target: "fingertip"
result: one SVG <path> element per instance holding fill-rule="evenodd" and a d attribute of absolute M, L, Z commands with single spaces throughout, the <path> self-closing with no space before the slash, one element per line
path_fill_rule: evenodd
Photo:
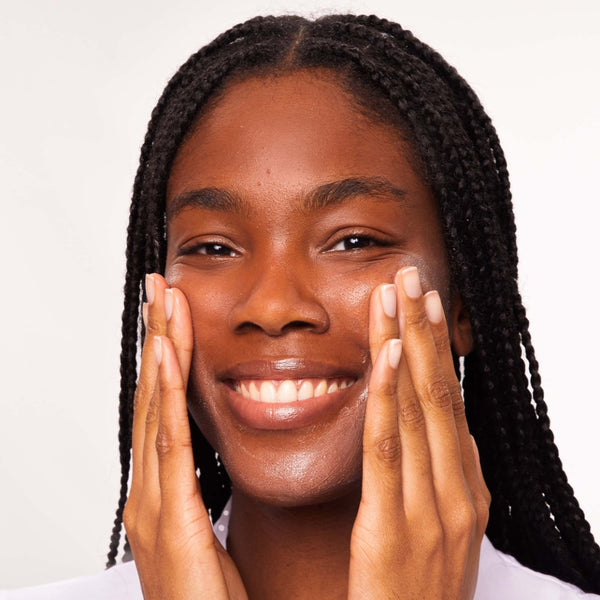
<path fill-rule="evenodd" d="M 401 356 L 402 350 L 402 341 L 399 339 L 390 339 L 388 345 L 388 362 L 390 367 L 394 370 L 398 368 Z"/>
<path fill-rule="evenodd" d="M 189 305 L 186 297 L 182 290 L 176 287 L 170 287 L 169 291 L 172 296 L 173 302 L 173 310 L 174 314 L 176 313 L 177 317 L 185 317 L 186 315 L 190 315 Z"/>
<path fill-rule="evenodd" d="M 149 304 L 152 304 L 154 302 L 155 294 L 155 283 L 154 279 L 153 274 L 146 274 L 145 279 L 145 286 L 146 296 Z"/>
<path fill-rule="evenodd" d="M 409 266 L 401 269 L 396 276 L 396 284 L 402 287 L 405 295 L 409 298 L 415 300 L 419 298 L 422 294 L 422 290 L 419 273 L 417 267 L 413 266 Z"/>
<path fill-rule="evenodd" d="M 162 361 L 162 337 L 160 336 L 156 336 L 153 341 L 153 345 L 154 353 L 157 365 L 161 366 L 160 365 Z"/>
<path fill-rule="evenodd" d="M 380 300 L 383 311 L 388 317 L 392 318 L 396 317 L 397 309 L 396 286 L 393 284 L 385 284 L 380 287 Z"/>
<path fill-rule="evenodd" d="M 444 318 L 444 313 L 439 294 L 435 289 L 426 293 L 424 297 L 425 310 L 428 319 L 431 323 L 436 325 L 441 323 Z"/>
<path fill-rule="evenodd" d="M 173 313 L 174 301 L 173 291 L 172 288 L 166 288 L 165 291 L 164 301 L 164 305 L 166 320 L 169 321 Z"/>

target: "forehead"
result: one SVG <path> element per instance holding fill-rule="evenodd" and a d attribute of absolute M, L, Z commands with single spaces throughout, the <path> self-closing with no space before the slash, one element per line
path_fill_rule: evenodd
<path fill-rule="evenodd" d="M 300 190 L 330 181 L 351 177 L 384 177 L 408 190 L 423 183 L 411 165 L 412 160 L 411 149 L 398 130 L 379 122 L 375 122 L 360 111 L 353 97 L 341 87 L 332 75 L 312 70 L 265 77 L 254 77 L 230 85 L 199 118 L 192 131 L 179 149 L 170 174 L 167 195 L 167 203 L 175 196 L 197 188 L 210 186 L 234 188 L 245 193 L 275 191 L 283 186 L 288 193 L 293 188 Z"/>

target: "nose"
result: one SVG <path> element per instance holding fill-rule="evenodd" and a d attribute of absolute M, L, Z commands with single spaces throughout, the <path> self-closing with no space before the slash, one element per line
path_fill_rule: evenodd
<path fill-rule="evenodd" d="M 230 316 L 230 325 L 237 334 L 252 330 L 261 330 L 269 336 L 280 336 L 292 330 L 305 330 L 321 334 L 329 328 L 329 316 L 311 287 L 310 274 L 282 262 L 261 265 L 244 275 L 248 277 L 248 284 L 245 288 L 245 293 L 233 307 Z"/>

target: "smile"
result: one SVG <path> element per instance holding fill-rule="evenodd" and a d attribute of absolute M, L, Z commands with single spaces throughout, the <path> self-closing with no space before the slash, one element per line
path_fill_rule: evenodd
<path fill-rule="evenodd" d="M 234 382 L 234 389 L 245 398 L 258 402 L 269 403 L 287 403 L 317 398 L 352 386 L 356 380 L 351 378 L 312 378 L 308 379 L 263 380 L 253 379 L 241 380 Z"/>

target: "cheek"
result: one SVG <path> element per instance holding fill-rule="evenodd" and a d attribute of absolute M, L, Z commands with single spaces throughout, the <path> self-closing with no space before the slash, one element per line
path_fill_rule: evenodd
<path fill-rule="evenodd" d="M 201 278 L 178 266 L 166 268 L 165 277 L 170 286 L 179 288 L 186 298 L 190 309 L 193 335 L 193 349 L 192 368 L 190 374 L 190 384 L 193 391 L 193 396 L 198 398 L 209 397 L 211 390 L 207 383 L 214 381 L 214 366 L 226 356 L 229 345 L 227 341 L 228 326 L 227 325 L 234 295 L 231 285 L 211 285 Z"/>
<path fill-rule="evenodd" d="M 227 317 L 230 312 L 233 299 L 235 295 L 235 290 L 233 286 L 234 278 L 223 278 L 217 282 L 209 282 L 180 265 L 166 267 L 165 278 L 168 284 L 181 290 L 187 299 L 190 309 L 195 342 L 199 341 L 204 336 L 218 337 L 218 331 L 222 331 L 222 326 L 227 324 Z"/>
<path fill-rule="evenodd" d="M 352 333 L 367 332 L 370 295 L 377 284 L 369 279 L 354 279 L 349 281 L 347 277 L 339 276 L 333 276 L 320 291 L 321 302 L 328 312 L 333 329 L 338 324 L 343 326 Z"/>
<path fill-rule="evenodd" d="M 419 271 L 424 293 L 431 290 L 438 290 L 444 303 L 449 298 L 447 270 L 444 261 L 436 262 L 428 259 L 422 255 L 414 253 L 395 256 L 376 265 L 368 265 L 362 272 L 356 273 L 331 274 L 320 291 L 321 296 L 326 304 L 333 323 L 337 320 L 349 324 L 352 331 L 361 331 L 368 332 L 370 298 L 375 287 L 387 283 L 393 283 L 396 274 L 400 269 L 410 266 L 416 266 Z"/>

